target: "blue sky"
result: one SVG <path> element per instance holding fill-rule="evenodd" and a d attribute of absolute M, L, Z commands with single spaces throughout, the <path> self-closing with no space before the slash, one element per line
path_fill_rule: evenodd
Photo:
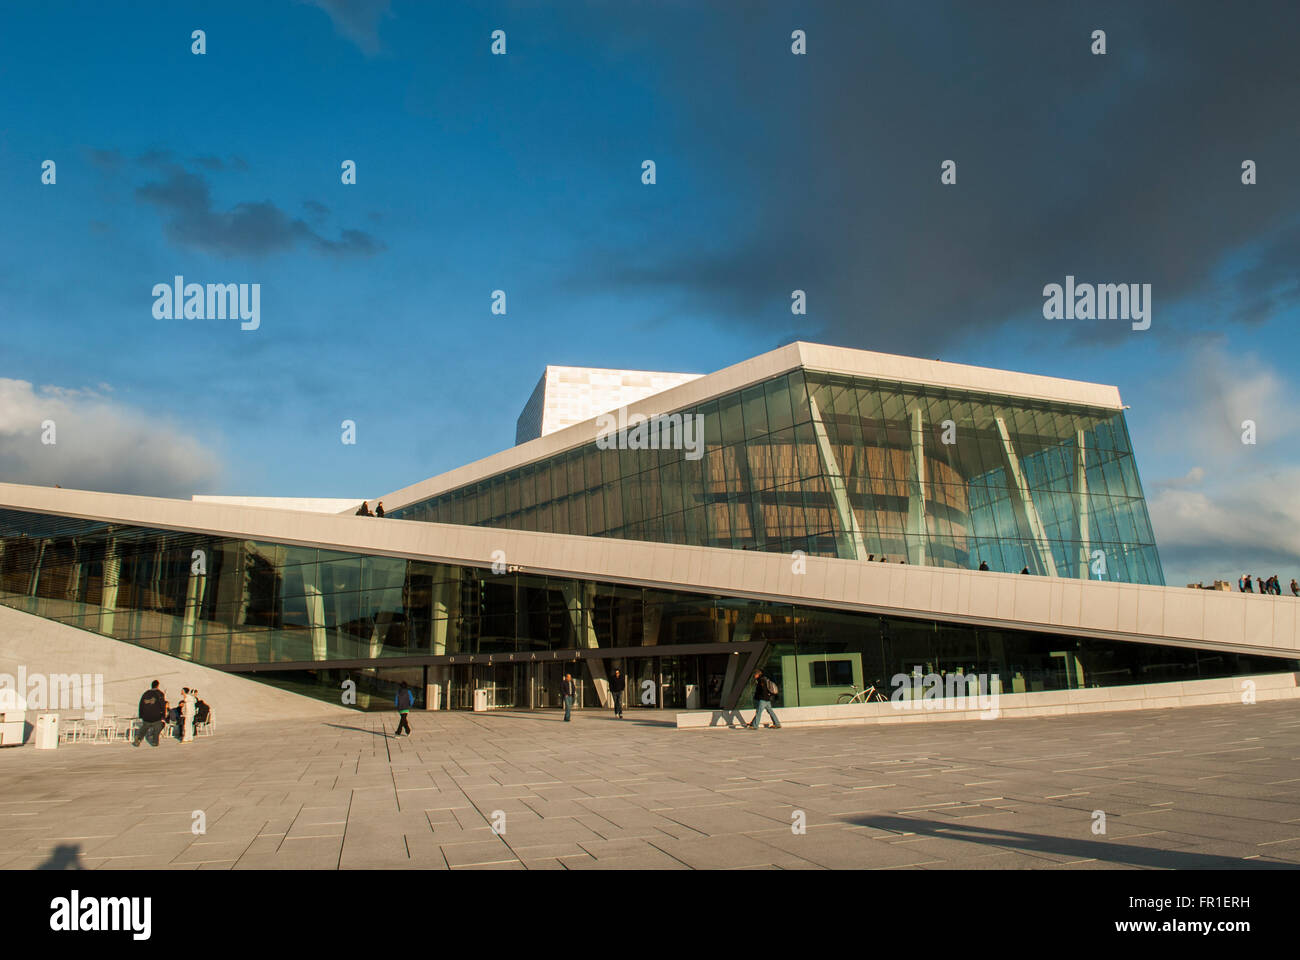
<path fill-rule="evenodd" d="M 1299 570 L 1294 362 L 1300 230 L 1298 73 L 1285 41 L 1300 23 L 1292 5 L 1264 5 L 1244 23 L 1217 4 L 1091 6 L 1086 13 L 1031 4 L 851 3 L 652 3 L 407 3 L 400 0 L 269 0 L 249 3 L 48 3 L 7 10 L 0 38 L 0 186 L 6 218 L 0 269 L 0 479 L 162 494 L 374 496 L 510 446 L 517 414 L 547 363 L 708 372 L 798 338 L 1118 384 L 1125 399 L 1169 582 Z M 1043 321 L 1041 288 L 1070 274 L 1095 282 L 1152 282 L 1153 329 L 1137 334 L 1124 323 Z M 232 321 L 154 319 L 150 289 L 180 273 L 195 282 L 260 282 L 262 328 L 245 333 Z M 40 418 L 61 415 L 58 453 L 34 444 Z M 793 288 L 808 290 L 808 317 L 789 314 Z M 1240 444 L 1241 419 L 1259 422 L 1259 444 Z M 790 55 L 793 28 L 808 31 L 808 56 Z M 939 162 L 957 160 L 957 185 L 939 185 Z M 1259 184 L 1239 183 L 1243 158 L 1259 163 Z M 1089 53 L 1091 30 L 1107 29 L 1107 55 Z M 357 421 L 357 445 L 339 443 L 341 420 Z M 508 55 L 490 55 L 490 33 L 505 29 Z M 490 314 L 492 290 L 506 290 L 508 314 Z M 341 161 L 357 162 L 357 185 L 340 183 Z M 41 184 L 41 161 L 57 162 L 57 184 Z M 191 54 L 192 30 L 206 31 L 207 54 Z M 644 159 L 657 163 L 657 184 L 640 183 Z"/>

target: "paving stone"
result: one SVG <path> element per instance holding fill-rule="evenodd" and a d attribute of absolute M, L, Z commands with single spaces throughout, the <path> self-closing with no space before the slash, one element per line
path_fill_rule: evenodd
<path fill-rule="evenodd" d="M 884 727 L 792 728 L 776 732 L 681 731 L 648 717 L 621 724 L 594 710 L 562 725 L 554 713 L 418 714 L 412 738 L 392 739 L 390 715 L 360 716 L 350 725 L 304 721 L 279 725 L 272 739 L 258 725 L 225 725 L 218 737 L 146 750 L 120 745 L 69 744 L 49 753 L 25 749 L 0 751 L 0 868 L 336 869 L 368 866 L 473 869 L 879 868 L 1068 869 L 1293 868 L 1300 863 L 1300 726 L 1289 703 L 1155 711 Z M 494 836 L 489 823 L 497 809 L 507 813 L 507 837 Z M 197 838 L 190 830 L 195 810 L 205 812 L 207 832 Z M 1091 834 L 1095 810 L 1106 812 L 1107 834 Z M 802 811 L 805 834 L 790 832 L 794 812 Z"/>

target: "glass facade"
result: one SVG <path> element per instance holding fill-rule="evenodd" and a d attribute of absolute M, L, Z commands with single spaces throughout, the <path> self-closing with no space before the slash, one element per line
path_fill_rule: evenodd
<path fill-rule="evenodd" d="M 963 625 L 513 572 L 497 575 L 488 569 L 122 525 L 0 509 L 0 604 L 202 664 L 228 669 L 337 702 L 344 679 L 357 683 L 357 707 L 388 707 L 396 684 L 404 680 L 421 694 L 429 683 L 441 689 L 444 707 L 470 707 L 473 690 L 489 690 L 491 706 L 528 708 L 558 705 L 559 681 L 567 670 L 580 680 L 582 704 L 597 705 L 615 668 L 627 676 L 629 706 L 715 709 L 746 701 L 751 670 L 761 666 L 778 678 L 784 705 L 833 703 L 855 683 L 888 682 L 895 674 L 997 673 L 1007 693 L 1297 670 L 1295 661 Z"/>
<path fill-rule="evenodd" d="M 595 442 L 389 512 L 391 517 L 407 519 L 730 548 L 979 569 L 982 562 L 995 571 L 1163 585 L 1163 575 L 1122 411 L 827 374 L 800 369 L 686 410 L 661 412 L 702 417 L 704 447 L 696 459 L 685 449 L 602 449 Z"/>

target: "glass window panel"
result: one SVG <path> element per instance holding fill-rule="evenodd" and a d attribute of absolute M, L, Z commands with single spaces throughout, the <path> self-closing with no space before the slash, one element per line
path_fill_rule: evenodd
<path fill-rule="evenodd" d="M 741 394 L 745 436 L 750 439 L 766 435 L 769 431 L 766 407 L 765 392 L 762 385 L 755 385 L 744 390 Z"/>
<path fill-rule="evenodd" d="M 794 422 L 789 389 L 789 384 L 785 376 L 767 382 L 765 386 L 768 426 L 773 432 L 792 427 Z"/>

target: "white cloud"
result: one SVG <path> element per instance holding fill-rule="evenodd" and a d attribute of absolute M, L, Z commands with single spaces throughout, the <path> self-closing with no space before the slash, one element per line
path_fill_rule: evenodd
<path fill-rule="evenodd" d="M 1186 474 L 1180 477 L 1169 478 L 1157 482 L 1153 488 L 1160 489 L 1181 490 L 1199 486 L 1205 481 L 1206 471 L 1201 466 L 1194 466 Z"/>
<path fill-rule="evenodd" d="M 1220 462 L 1223 458 L 1258 464 L 1262 454 L 1267 459 L 1280 454 L 1291 460 L 1293 448 L 1282 442 L 1300 433 L 1300 407 L 1292 384 L 1255 354 L 1238 354 L 1205 347 L 1195 352 L 1180 371 L 1163 384 L 1161 391 L 1162 419 L 1168 425 L 1157 440 L 1161 452 L 1188 457 L 1197 463 Z M 1256 444 L 1242 443 L 1244 420 L 1255 423 Z"/>
<path fill-rule="evenodd" d="M 337 32 L 353 42 L 368 56 L 378 53 L 381 47 L 378 35 L 380 22 L 391 15 L 390 0 L 300 0 L 325 11 L 333 23 Z"/>
<path fill-rule="evenodd" d="M 1169 405 L 1154 446 L 1170 476 L 1152 478 L 1148 505 L 1167 582 L 1172 585 L 1227 579 L 1235 585 L 1242 572 L 1266 576 L 1277 573 L 1286 585 L 1292 576 L 1300 577 L 1300 481 L 1294 439 L 1300 431 L 1300 407 L 1292 384 L 1257 356 L 1201 348 L 1161 390 Z M 1257 443 L 1242 443 L 1243 420 L 1255 421 Z M 1148 455 L 1139 447 L 1139 459 Z"/>
<path fill-rule="evenodd" d="M 28 381 L 0 378 L 0 482 L 40 484 L 111 492 L 187 498 L 196 490 L 211 487 L 221 472 L 217 456 L 183 429 L 160 417 L 115 402 L 104 385 L 89 390 L 51 386 L 35 388 Z M 42 443 L 45 421 L 53 421 L 55 444 Z"/>
<path fill-rule="evenodd" d="M 1227 579 L 1234 583 L 1243 572 L 1267 576 L 1278 573 L 1286 584 L 1292 576 L 1300 577 L 1300 502 L 1293 494 L 1300 486 L 1300 466 L 1277 471 L 1236 477 L 1203 491 L 1165 487 L 1149 500 L 1149 508 L 1167 581 L 1171 585 Z"/>

